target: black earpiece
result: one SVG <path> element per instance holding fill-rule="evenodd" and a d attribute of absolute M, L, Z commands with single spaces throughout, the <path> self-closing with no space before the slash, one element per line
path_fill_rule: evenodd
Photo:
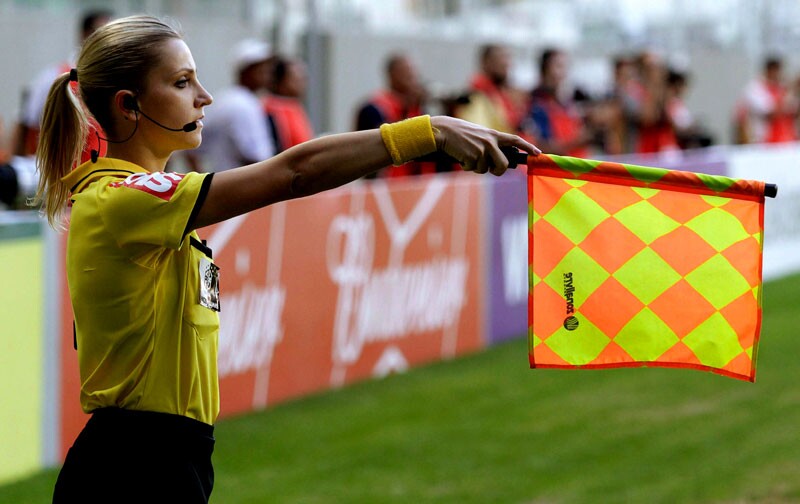
<path fill-rule="evenodd" d="M 184 125 L 180 128 L 174 128 L 164 125 L 147 115 L 144 111 L 140 109 L 135 96 L 131 95 L 124 95 L 122 103 L 125 108 L 136 112 L 137 128 L 138 126 L 138 114 L 140 114 L 151 122 L 164 129 L 170 131 L 181 132 L 190 132 L 195 130 L 198 126 L 196 121 L 191 122 Z"/>
<path fill-rule="evenodd" d="M 128 137 L 123 140 L 115 140 L 101 137 L 97 131 L 95 131 L 98 141 L 103 140 L 110 143 L 124 143 L 131 139 L 138 129 L 139 123 L 139 113 L 151 122 L 164 129 L 169 131 L 180 132 L 192 132 L 198 128 L 198 122 L 194 121 L 186 124 L 180 128 L 172 128 L 164 125 L 144 113 L 139 107 L 136 98 L 132 95 L 125 95 L 122 100 L 122 104 L 125 108 L 136 112 L 136 120 L 135 125 Z M 91 152 L 92 163 L 96 163 L 99 155 L 99 151 L 93 149 Z"/>
<path fill-rule="evenodd" d="M 130 95 L 126 95 L 123 97 L 123 101 L 122 103 L 124 107 L 131 110 L 138 111 L 138 104 L 134 96 Z"/>

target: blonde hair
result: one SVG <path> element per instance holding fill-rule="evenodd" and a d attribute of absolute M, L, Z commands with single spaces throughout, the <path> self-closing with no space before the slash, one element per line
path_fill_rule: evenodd
<path fill-rule="evenodd" d="M 112 134 L 111 107 L 115 93 L 120 90 L 142 91 L 147 73 L 160 61 L 159 47 L 166 39 L 183 39 L 179 30 L 158 18 L 147 16 L 130 16 L 113 21 L 98 29 L 83 43 L 76 67 L 80 100 L 71 89 L 69 73 L 59 76 L 52 85 L 45 104 L 37 148 L 37 169 L 40 177 L 37 193 L 31 204 L 39 205 L 53 227 L 61 227 L 61 220 L 70 191 L 61 180 L 78 163 L 89 134 L 89 113 L 106 132 L 106 136 Z"/>

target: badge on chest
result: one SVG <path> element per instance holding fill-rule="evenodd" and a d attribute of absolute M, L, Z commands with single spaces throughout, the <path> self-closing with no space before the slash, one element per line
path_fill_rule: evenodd
<path fill-rule="evenodd" d="M 199 263 L 200 293 L 200 304 L 203 306 L 218 312 L 220 311 L 219 288 L 219 267 L 214 264 L 206 258 L 202 258 Z"/>

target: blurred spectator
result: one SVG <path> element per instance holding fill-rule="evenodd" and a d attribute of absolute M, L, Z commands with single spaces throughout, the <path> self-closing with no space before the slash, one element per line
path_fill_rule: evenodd
<path fill-rule="evenodd" d="M 713 143 L 710 135 L 697 122 L 685 102 L 685 94 L 688 88 L 688 78 L 685 73 L 675 70 L 670 70 L 667 77 L 666 96 L 666 111 L 668 119 L 673 130 L 678 144 L 681 149 L 687 149 L 705 147 Z"/>
<path fill-rule="evenodd" d="M 0 162 L 0 208 L 17 209 L 28 209 L 27 200 L 35 195 L 38 182 L 38 174 L 36 170 L 35 160 L 34 156 L 12 156 L 5 161 Z"/>
<path fill-rule="evenodd" d="M 584 120 L 574 96 L 570 96 L 564 87 L 567 77 L 568 65 L 567 54 L 557 49 L 550 48 L 543 51 L 539 60 L 540 82 L 531 94 L 531 103 L 526 126 L 537 146 L 547 153 L 580 157 L 588 157 L 588 147 L 594 136 L 584 125 Z M 583 101 L 587 101 L 588 97 L 578 95 Z"/>
<path fill-rule="evenodd" d="M 619 115 L 619 120 L 612 125 L 613 130 L 608 133 L 614 137 L 617 148 L 613 153 L 629 153 L 634 151 L 638 143 L 638 125 L 640 110 L 644 94 L 643 86 L 637 77 L 636 66 L 631 58 L 624 56 L 617 56 L 613 62 L 613 86 L 607 97 L 607 101 L 614 106 Z"/>
<path fill-rule="evenodd" d="M 382 123 L 395 122 L 407 118 L 421 115 L 425 97 L 425 93 L 418 79 L 417 71 L 408 56 L 401 54 L 393 54 L 387 59 L 385 69 L 387 88 L 377 92 L 357 111 L 356 130 L 364 130 L 379 127 Z"/>
<path fill-rule="evenodd" d="M 41 118 L 45 102 L 51 86 L 56 77 L 69 71 L 74 66 L 77 53 L 75 48 L 68 59 L 45 69 L 38 74 L 22 95 L 22 108 L 21 117 L 15 132 L 13 150 L 14 154 L 21 156 L 27 156 L 35 154 Z M 82 17 L 80 23 L 79 46 L 98 28 L 109 22 L 112 16 L 110 11 L 102 9 L 88 11 Z M 89 142 L 94 142 L 94 148 L 97 148 L 97 139 L 90 138 Z"/>
<path fill-rule="evenodd" d="M 642 88 L 642 93 L 638 116 L 638 144 L 636 151 L 640 153 L 653 153 L 678 149 L 677 140 L 666 110 L 667 89 L 667 69 L 659 55 L 650 51 L 644 51 L 637 57 L 637 67 Z"/>
<path fill-rule="evenodd" d="M 775 143 L 793 141 L 798 138 L 795 123 L 798 117 L 798 84 L 792 89 L 787 88 L 783 81 L 783 61 L 778 57 L 773 56 L 766 59 L 763 66 L 763 75 L 747 85 L 737 104 L 735 115 L 735 143 Z"/>
<path fill-rule="evenodd" d="M 68 60 L 43 69 L 22 93 L 20 116 L 8 145 L 2 125 L 0 123 L 0 206 L 12 209 L 26 209 L 26 200 L 35 194 L 38 177 L 36 173 L 35 158 L 41 119 L 46 99 L 53 81 L 61 74 L 69 72 L 74 64 L 77 51 L 73 51 Z M 90 10 L 81 17 L 79 29 L 79 43 L 82 44 L 92 33 L 111 19 L 112 13 L 106 10 Z M 90 118 L 90 133 L 82 155 L 82 161 L 88 161 L 92 149 L 97 150 L 101 155 L 105 153 L 105 146 L 101 144 L 96 133 L 100 131 L 97 122 Z M 77 93 L 77 82 L 71 82 L 72 90 Z"/>
<path fill-rule="evenodd" d="M 525 93 L 510 86 L 509 79 L 509 74 L 511 62 L 511 54 L 508 48 L 503 46 L 490 44 L 482 47 L 480 51 L 480 70 L 472 79 L 470 83 L 468 103 L 456 108 L 456 115 L 460 118 L 498 130 L 510 133 L 520 133 L 527 103 Z"/>
<path fill-rule="evenodd" d="M 191 169 L 198 171 L 221 171 L 267 159 L 275 154 L 275 147 L 269 124 L 263 111 L 261 97 L 270 85 L 273 62 L 269 44 L 255 39 L 247 39 L 238 43 L 234 48 L 232 61 L 236 84 L 220 93 L 214 101 L 214 105 L 205 109 L 203 141 L 199 148 L 187 153 L 187 161 Z"/>
<path fill-rule="evenodd" d="M 389 56 L 385 63 L 386 88 L 378 91 L 369 98 L 357 111 L 355 129 L 360 131 L 377 128 L 382 124 L 394 122 L 424 114 L 426 93 L 418 78 L 417 70 L 407 55 L 398 53 Z M 395 177 L 436 172 L 435 164 L 429 163 L 408 163 L 401 166 L 390 166 L 378 172 L 378 176 L 385 177 Z"/>
<path fill-rule="evenodd" d="M 36 173 L 35 160 L 34 156 L 13 156 L 7 147 L 8 140 L 2 119 L 0 117 L 0 209 L 26 209 L 26 200 L 35 194 L 38 181 L 38 174 Z"/>
<path fill-rule="evenodd" d="M 272 94 L 263 99 L 264 109 L 270 122 L 276 152 L 280 152 L 314 137 L 313 130 L 302 101 L 305 95 L 307 84 L 307 72 L 304 64 L 298 60 L 279 57 L 274 61 L 272 83 Z"/>

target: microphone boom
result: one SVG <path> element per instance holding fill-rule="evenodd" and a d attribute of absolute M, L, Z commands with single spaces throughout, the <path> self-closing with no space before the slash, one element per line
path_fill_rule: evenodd
<path fill-rule="evenodd" d="M 196 121 L 191 122 L 184 125 L 180 128 L 172 128 L 164 125 L 160 123 L 146 114 L 138 107 L 134 110 L 136 110 L 140 113 L 147 119 L 158 126 L 164 129 L 169 131 L 180 132 L 191 132 L 197 129 L 197 125 Z"/>

